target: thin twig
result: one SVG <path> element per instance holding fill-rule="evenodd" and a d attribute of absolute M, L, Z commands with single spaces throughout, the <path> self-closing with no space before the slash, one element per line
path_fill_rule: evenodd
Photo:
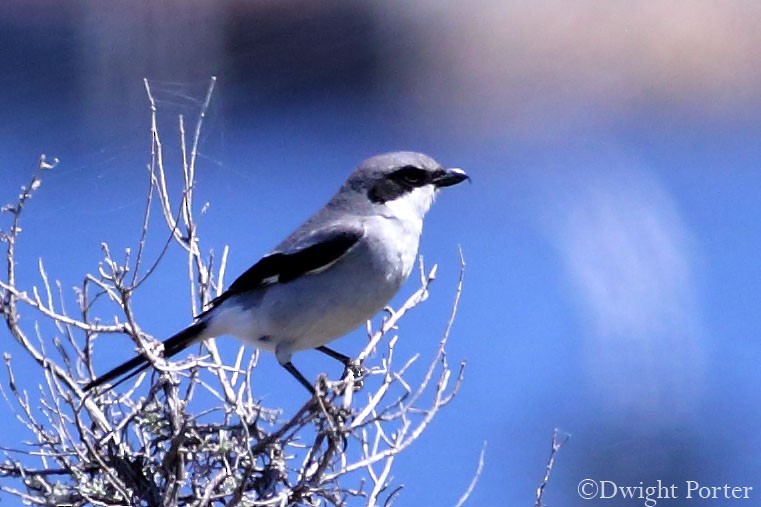
<path fill-rule="evenodd" d="M 562 447 L 569 440 L 570 435 L 562 432 L 556 428 L 553 432 L 551 447 L 551 451 L 547 463 L 544 476 L 536 491 L 536 500 L 535 507 L 542 507 L 543 505 L 542 501 L 545 489 L 549 482 L 557 454 Z"/>
<path fill-rule="evenodd" d="M 480 477 L 482 473 L 484 467 L 485 461 L 486 443 L 485 441 L 480 452 L 479 457 L 477 468 L 466 490 L 455 505 L 455 507 L 462 507 L 471 496 Z"/>

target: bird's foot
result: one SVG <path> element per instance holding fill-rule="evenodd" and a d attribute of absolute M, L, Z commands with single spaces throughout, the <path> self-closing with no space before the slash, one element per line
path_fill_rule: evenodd
<path fill-rule="evenodd" d="M 351 388 L 354 392 L 358 392 L 364 385 L 364 377 L 367 370 L 363 366 L 361 362 L 357 360 L 351 360 L 344 364 L 345 368 L 341 378 L 342 381 L 347 384 L 346 388 Z"/>

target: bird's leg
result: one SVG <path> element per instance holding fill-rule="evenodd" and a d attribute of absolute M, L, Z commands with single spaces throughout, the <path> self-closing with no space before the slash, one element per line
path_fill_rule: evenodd
<path fill-rule="evenodd" d="M 310 392 L 313 397 L 316 393 L 314 387 L 295 367 L 290 361 L 281 364 L 284 368 Z"/>
<path fill-rule="evenodd" d="M 353 362 L 351 358 L 343 354 L 336 351 L 325 346 L 318 346 L 317 350 L 341 362 L 344 366 L 348 368 L 352 362 Z"/>
<path fill-rule="evenodd" d="M 317 350 L 341 362 L 344 366 L 345 370 L 342 376 L 342 380 L 346 378 L 348 372 L 351 371 L 354 377 L 357 381 L 355 388 L 357 391 L 362 385 L 363 368 L 360 364 L 349 357 L 325 346 L 319 346 Z"/>
<path fill-rule="evenodd" d="M 314 385 L 307 380 L 294 366 L 291 361 L 292 355 L 292 351 L 288 342 L 284 341 L 278 344 L 275 348 L 275 355 L 279 364 L 287 371 L 302 385 L 308 390 L 313 397 L 316 396 L 316 391 Z"/>

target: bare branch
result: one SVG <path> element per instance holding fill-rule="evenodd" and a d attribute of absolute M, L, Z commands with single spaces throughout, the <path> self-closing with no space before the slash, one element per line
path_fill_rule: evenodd
<path fill-rule="evenodd" d="M 549 482 L 557 454 L 562 447 L 569 440 L 570 436 L 569 434 L 562 432 L 556 428 L 553 433 L 551 446 L 551 450 L 546 467 L 544 476 L 536 491 L 536 500 L 535 507 L 541 507 L 544 505 L 542 502 L 545 489 Z"/>
<path fill-rule="evenodd" d="M 484 442 L 479 457 L 477 468 L 466 490 L 455 505 L 455 507 L 462 507 L 467 501 L 473 492 L 478 481 L 482 473 L 485 462 L 486 442 Z"/>

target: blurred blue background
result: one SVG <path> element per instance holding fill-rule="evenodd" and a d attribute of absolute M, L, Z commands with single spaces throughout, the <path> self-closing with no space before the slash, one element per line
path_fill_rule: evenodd
<path fill-rule="evenodd" d="M 486 441 L 486 466 L 469 505 L 533 505 L 556 426 L 573 436 L 560 453 L 544 500 L 550 505 L 643 505 L 643 500 L 582 501 L 575 490 L 580 479 L 612 480 L 621 485 L 665 483 L 752 486 L 761 496 L 759 426 L 761 254 L 761 4 L 751 2 L 563 1 L 454 3 L 262 1 L 66 2 L 9 0 L 0 9 L 0 201 L 12 202 L 42 153 L 61 158 L 26 211 L 19 248 L 20 285 L 28 289 L 39 282 L 37 259 L 43 256 L 49 273 L 68 291 L 98 265 L 102 240 L 117 252 L 136 243 L 148 180 L 149 112 L 141 78 L 147 77 L 160 104 L 164 141 L 173 149 L 177 114 L 196 116 L 211 74 L 219 79 L 203 134 L 196 200 L 211 204 L 199 223 L 203 250 L 231 247 L 228 283 L 327 200 L 358 161 L 379 152 L 406 149 L 428 152 L 443 164 L 466 168 L 474 182 L 442 193 L 426 224 L 421 253 L 441 270 L 429 301 L 401 322 L 399 355 L 432 354 L 445 325 L 458 275 L 458 244 L 467 260 L 464 295 L 449 349 L 450 361 L 468 360 L 462 392 L 395 467 L 395 482 L 406 484 L 397 505 L 453 505 L 468 485 Z M 177 253 L 174 266 L 164 265 L 135 302 L 144 329 L 160 338 L 191 320 L 183 258 Z M 270 356 L 262 356 L 255 390 L 269 405 L 297 406 L 302 393 Z M 126 338 L 95 347 L 101 372 L 133 350 Z M 334 363 L 307 351 L 294 360 L 311 377 L 322 371 L 338 374 Z M 6 418 L 3 445 L 18 445 L 27 436 L 16 422 Z M 362 329 L 335 344 L 339 350 L 355 354 L 364 342 Z M 23 366 L 23 356 L 3 329 L 0 344 Z M 41 373 L 30 367 L 19 372 L 19 382 L 32 388 Z M 663 502 L 659 505 L 719 505 L 713 501 Z M 417 289 L 411 280 L 395 302 Z M 231 343 L 222 350 L 230 361 L 236 349 Z"/>

